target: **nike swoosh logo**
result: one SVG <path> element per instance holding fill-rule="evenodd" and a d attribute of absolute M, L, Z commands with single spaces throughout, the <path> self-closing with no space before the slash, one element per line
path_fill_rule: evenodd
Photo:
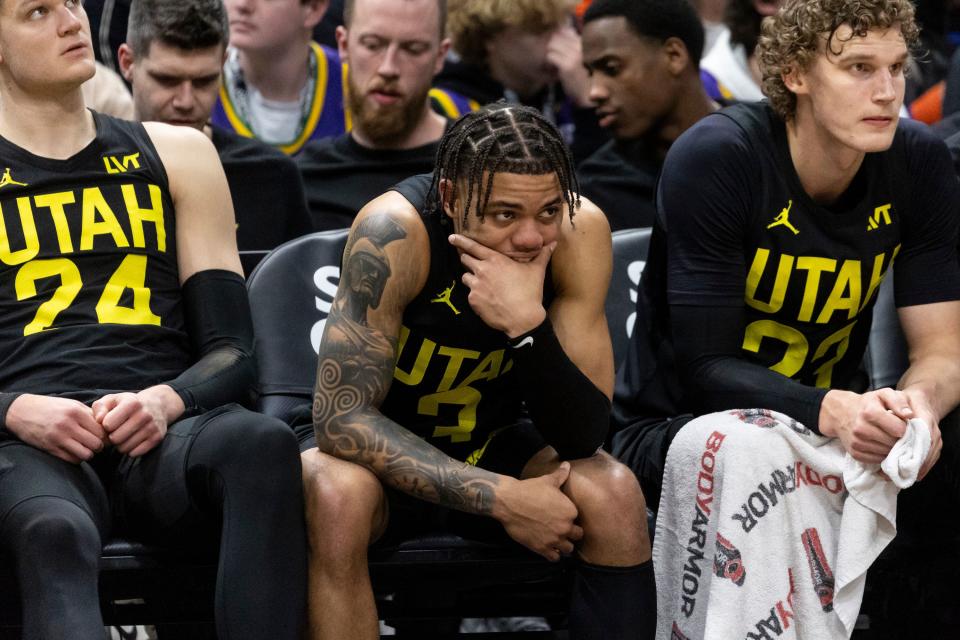
<path fill-rule="evenodd" d="M 534 344 L 534 340 L 532 336 L 527 336 L 517 344 L 513 346 L 514 349 L 518 349 L 527 346 L 531 346 Z"/>

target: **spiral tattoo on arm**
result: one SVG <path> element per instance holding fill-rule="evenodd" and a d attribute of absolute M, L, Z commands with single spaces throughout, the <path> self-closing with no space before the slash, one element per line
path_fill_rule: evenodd
<path fill-rule="evenodd" d="M 381 413 L 378 408 L 386 396 L 395 368 L 397 336 L 387 336 L 369 323 L 369 311 L 379 307 L 395 266 L 401 274 L 410 264 L 392 265 L 384 249 L 389 243 L 406 237 L 406 231 L 391 215 L 384 213 L 367 216 L 353 232 L 344 254 L 343 273 L 336 297 L 327 320 L 319 352 L 317 379 L 313 402 L 313 420 L 319 448 L 330 455 L 362 465 L 372 470 L 383 482 L 415 497 L 472 513 L 490 514 L 494 504 L 497 475 L 453 459 Z"/>

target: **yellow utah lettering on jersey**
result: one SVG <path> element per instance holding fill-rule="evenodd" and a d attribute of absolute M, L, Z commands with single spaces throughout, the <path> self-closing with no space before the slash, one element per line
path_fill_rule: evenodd
<path fill-rule="evenodd" d="M 394 381 L 413 387 L 420 384 L 431 366 L 444 366 L 443 374 L 437 386 L 436 392 L 424 395 L 418 400 L 418 414 L 438 417 L 440 405 L 460 406 L 456 425 L 435 427 L 433 437 L 450 437 L 453 442 L 463 442 L 469 440 L 476 425 L 476 411 L 482 394 L 470 384 L 484 380 L 493 380 L 512 369 L 512 359 L 504 365 L 505 350 L 501 349 L 491 351 L 481 358 L 482 352 L 441 345 L 427 338 L 423 338 L 410 371 L 405 371 L 397 364 L 394 373 Z M 411 332 L 406 326 L 401 326 L 398 342 L 398 361 L 406 346 Z M 466 361 L 479 361 L 459 383 L 455 383 L 464 367 Z"/>
<path fill-rule="evenodd" d="M 764 313 L 775 314 L 780 311 L 788 294 L 794 274 L 803 273 L 803 292 L 797 320 L 803 322 L 829 323 L 837 312 L 845 313 L 848 320 L 854 319 L 868 304 L 899 251 L 898 244 L 889 255 L 882 253 L 876 255 L 871 266 L 869 283 L 864 282 L 861 260 L 851 259 L 839 261 L 834 259 L 814 256 L 795 256 L 784 254 L 779 255 L 769 300 L 758 299 L 757 292 L 762 280 L 769 275 L 770 249 L 760 248 L 756 250 L 745 284 L 745 301 L 747 305 Z M 815 307 L 822 286 L 832 286 L 818 314 Z M 826 278 L 828 274 L 837 274 L 832 278 Z"/>
<path fill-rule="evenodd" d="M 36 220 L 36 215 L 49 215 L 55 231 L 58 253 L 65 255 L 73 253 L 76 249 L 71 238 L 71 219 L 76 220 L 67 214 L 67 206 L 80 203 L 80 228 L 79 251 L 92 251 L 96 236 L 109 236 L 117 248 L 133 247 L 146 248 L 144 225 L 153 224 L 156 236 L 156 250 L 166 252 L 166 236 L 162 193 L 158 185 L 148 184 L 149 204 L 141 203 L 132 184 L 122 184 L 120 188 L 130 227 L 130 239 L 125 232 L 118 218 L 99 187 L 90 187 L 80 190 L 43 193 L 28 197 L 19 197 L 15 200 L 23 242 L 23 247 L 12 248 L 8 228 L 16 218 L 4 214 L 10 212 L 12 203 L 0 204 L 0 261 L 11 266 L 22 264 L 37 257 L 41 249 Z"/>

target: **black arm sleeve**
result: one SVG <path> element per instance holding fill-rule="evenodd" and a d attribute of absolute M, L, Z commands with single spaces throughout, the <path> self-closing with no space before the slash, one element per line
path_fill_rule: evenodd
<path fill-rule="evenodd" d="M 255 396 L 256 372 L 253 354 L 253 330 L 246 288 L 242 277 L 234 272 L 223 270 L 205 270 L 192 275 L 182 287 L 185 320 L 198 360 L 174 380 L 167 382 L 184 401 L 187 416 L 233 402 L 251 405 Z"/>
<path fill-rule="evenodd" d="M 592 456 L 603 443 L 609 426 L 610 401 L 567 356 L 553 330 L 551 322 L 548 318 L 534 330 L 511 340 L 522 394 L 531 417 L 546 441 L 556 449 L 561 459 L 578 459 Z"/>
<path fill-rule="evenodd" d="M 742 310 L 734 307 L 708 307 L 673 305 L 670 310 L 674 334 L 684 338 L 676 341 L 676 356 L 682 382 L 687 388 L 687 397 L 696 398 L 698 413 L 732 409 L 757 407 L 774 410 L 790 416 L 819 434 L 818 422 L 821 403 L 828 390 L 805 385 L 757 364 L 749 362 L 741 357 L 738 345 L 742 337 Z"/>

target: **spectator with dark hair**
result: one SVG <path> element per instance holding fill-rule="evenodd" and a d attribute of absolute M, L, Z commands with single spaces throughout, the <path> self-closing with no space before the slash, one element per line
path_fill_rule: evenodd
<path fill-rule="evenodd" d="M 293 161 L 282 153 L 259 141 L 246 138 L 212 125 L 209 121 L 218 93 L 228 39 L 227 15 L 221 0 L 134 0 L 129 17 L 127 41 L 117 51 L 122 72 L 133 88 L 135 118 L 141 121 L 156 121 L 192 127 L 206 134 L 216 148 L 228 180 L 237 222 L 237 241 L 245 272 L 249 273 L 266 252 L 288 240 L 311 231 L 299 174 Z"/>
<path fill-rule="evenodd" d="M 572 23 L 573 2 L 569 0 L 450 0 L 447 26 L 454 53 L 435 83 L 454 103 L 463 104 L 469 99 L 478 104 L 487 104 L 502 98 L 536 108 L 559 127 L 578 160 L 585 158 L 607 140 L 591 112 L 588 77 L 582 65 L 580 38 Z"/>
<path fill-rule="evenodd" d="M 311 41 L 313 30 L 325 13 L 329 0 L 225 0 L 230 23 L 230 40 L 219 97 L 213 109 L 212 122 L 246 137 L 254 137 L 274 146 L 289 155 L 296 155 L 309 140 L 342 134 L 348 128 L 344 104 L 343 68 L 336 51 Z"/>
<path fill-rule="evenodd" d="M 755 53 L 763 18 L 775 14 L 780 0 L 729 0 L 726 8 L 724 22 L 728 29 L 717 37 L 716 41 L 701 63 L 708 92 L 712 98 L 730 101 L 755 101 L 764 98 L 760 86 L 761 75 Z"/>
<path fill-rule="evenodd" d="M 0 464 L 0 544 L 18 580 L 25 638 L 104 638 L 98 584 L 100 553 L 112 532 L 173 548 L 205 549 L 219 544 L 214 612 L 219 637 L 255 640 L 297 640 L 302 632 L 306 584 L 302 484 L 295 437 L 284 423 L 240 407 L 252 400 L 256 382 L 252 322 L 235 242 L 234 221 L 226 181 L 211 142 L 192 128 L 120 120 L 86 109 L 80 86 L 95 73 L 89 23 L 80 1 L 26 4 L 7 0 L 0 7 L 0 146 L 4 160 L 0 214 L 3 230 L 0 246 Z"/>
<path fill-rule="evenodd" d="M 347 134 L 310 143 L 296 159 L 302 175 L 314 229 L 348 228 L 363 205 L 405 178 L 432 170 L 438 142 L 448 122 L 432 110 L 428 95 L 434 75 L 440 70 L 450 42 L 443 37 L 447 0 L 347 0 L 345 7 L 345 24 L 337 29 L 339 52 L 343 61 L 349 64 L 348 91 L 352 128 Z"/>
<path fill-rule="evenodd" d="M 718 106 L 705 94 L 699 75 L 699 61 L 704 42 L 703 29 L 694 8 L 685 0 L 594 0 L 584 16 L 583 39 L 583 60 L 591 78 L 590 99 L 596 107 L 600 125 L 612 133 L 614 138 L 577 167 L 582 193 L 593 200 L 606 214 L 612 230 L 652 226 L 655 214 L 654 189 L 667 149 L 680 134 Z"/>
<path fill-rule="evenodd" d="M 652 638 L 654 595 L 644 504 L 634 474 L 599 449 L 607 433 L 613 370 L 612 352 L 603 312 L 611 266 L 611 238 L 604 216 L 593 204 L 579 198 L 570 154 L 558 131 L 533 108 L 496 103 L 464 116 L 449 128 L 440 143 L 436 173 L 410 178 L 368 204 L 355 219 L 344 253 L 343 275 L 320 344 L 312 417 L 294 421 L 301 441 L 311 558 L 310 614 L 313 638 L 377 638 L 377 617 L 366 561 L 369 543 L 422 533 L 441 522 L 462 536 L 506 542 L 512 540 L 555 562 L 565 555 L 577 555 L 570 619 L 571 638 Z"/>

